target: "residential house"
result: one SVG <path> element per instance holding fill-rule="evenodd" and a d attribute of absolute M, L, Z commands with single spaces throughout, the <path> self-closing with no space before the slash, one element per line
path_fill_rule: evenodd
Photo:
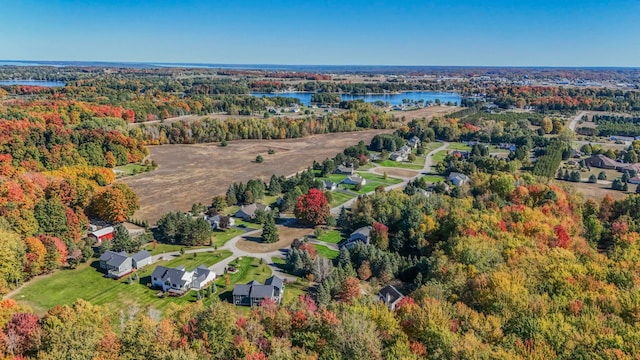
<path fill-rule="evenodd" d="M 213 230 L 220 229 L 220 224 L 224 217 L 228 223 L 228 227 L 234 226 L 235 224 L 235 220 L 231 217 L 218 214 L 218 215 L 213 216 L 209 217 L 209 216 L 205 218 L 210 224 Z"/>
<path fill-rule="evenodd" d="M 280 305 L 284 291 L 284 280 L 276 276 L 272 276 L 266 280 L 264 285 L 254 280 L 244 285 L 241 284 L 235 285 L 232 294 L 234 305 L 256 306 L 260 305 L 265 299 L 271 299 Z"/>
<path fill-rule="evenodd" d="M 114 227 L 110 226 L 103 228 L 99 230 L 94 231 L 88 234 L 90 238 L 91 237 L 94 238 L 97 243 L 97 244 L 101 244 L 103 240 L 112 240 L 115 235 L 115 231 Z"/>
<path fill-rule="evenodd" d="M 469 182 L 471 180 L 470 179 L 467 175 L 455 172 L 451 172 L 453 173 L 450 173 L 448 179 L 453 185 L 457 186 L 461 186 Z"/>
<path fill-rule="evenodd" d="M 631 172 L 640 173 L 640 163 L 636 163 L 632 164 L 621 164 L 624 165 L 616 169 L 619 170 L 621 172 L 627 171 L 631 173 Z"/>
<path fill-rule="evenodd" d="M 176 268 L 170 268 L 162 266 L 157 266 L 154 270 L 151 276 L 151 283 L 153 287 L 161 288 L 163 292 L 171 291 L 172 292 L 183 293 L 189 290 L 193 277 L 193 272 L 186 271 L 183 265 Z"/>
<path fill-rule="evenodd" d="M 389 310 L 394 310 L 398 304 L 404 297 L 404 295 L 398 291 L 395 287 L 391 285 L 387 285 L 380 290 L 378 294 L 378 299 L 383 302 L 388 306 Z"/>
<path fill-rule="evenodd" d="M 606 169 L 616 169 L 625 165 L 617 161 L 613 160 L 602 154 L 598 154 L 590 157 L 584 160 L 585 166 Z"/>
<path fill-rule="evenodd" d="M 134 268 L 139 269 L 152 263 L 152 257 L 151 255 L 148 251 L 144 250 L 136 253 L 131 256 L 133 269 Z"/>
<path fill-rule="evenodd" d="M 122 252 L 118 253 L 111 251 L 107 251 L 99 258 L 100 264 L 100 268 L 106 271 L 108 277 L 116 278 L 120 278 L 132 272 L 133 272 L 133 263 L 131 258 L 126 252 Z"/>
<path fill-rule="evenodd" d="M 257 210 L 267 211 L 271 211 L 271 208 L 269 206 L 259 203 L 255 203 L 248 205 L 244 205 L 236 212 L 234 216 L 248 221 L 249 220 L 255 219 L 255 214 Z"/>
<path fill-rule="evenodd" d="M 500 149 L 504 149 L 515 152 L 517 149 L 516 145 L 511 143 L 500 143 L 499 146 Z"/>
<path fill-rule="evenodd" d="M 413 136 L 408 142 L 409 146 L 415 149 L 416 148 L 418 147 L 421 141 L 417 136 Z"/>
<path fill-rule="evenodd" d="M 193 274 L 193 278 L 191 284 L 191 288 L 195 290 L 201 290 L 205 288 L 215 280 L 216 276 L 214 272 L 209 269 L 204 265 L 200 265 L 194 270 Z"/>
<path fill-rule="evenodd" d="M 402 152 L 396 151 L 398 152 L 393 152 L 389 155 L 389 159 L 393 161 L 402 162 L 407 161 L 408 159 L 408 154 Z"/>
<path fill-rule="evenodd" d="M 366 179 L 365 179 L 359 175 L 356 174 L 356 175 L 349 176 L 342 181 L 342 183 L 350 185 L 360 185 L 362 186 L 366 184 Z"/>
<path fill-rule="evenodd" d="M 353 165 L 346 166 L 344 165 L 339 165 L 335 171 L 333 172 L 337 174 L 348 175 L 353 175 L 355 171 Z"/>
<path fill-rule="evenodd" d="M 635 176 L 631 178 L 628 181 L 628 183 L 633 184 L 640 184 L 640 176 Z"/>
<path fill-rule="evenodd" d="M 340 242 L 340 247 L 348 247 L 346 248 L 352 247 L 355 243 L 360 242 L 365 243 L 363 244 L 370 245 L 371 230 L 371 226 L 366 226 L 358 229 L 351 233 L 349 237 L 341 243 Z"/>
<path fill-rule="evenodd" d="M 335 182 L 328 180 L 324 180 L 323 182 L 323 186 L 325 190 L 332 191 L 337 189 L 337 185 Z"/>
<path fill-rule="evenodd" d="M 412 152 L 412 148 L 410 146 L 406 145 L 405 145 L 398 149 L 398 152 L 405 154 L 408 156 Z"/>

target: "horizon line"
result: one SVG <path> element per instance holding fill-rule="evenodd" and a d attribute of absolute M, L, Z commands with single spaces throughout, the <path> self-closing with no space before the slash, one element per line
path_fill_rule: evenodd
<path fill-rule="evenodd" d="M 157 67 L 162 67 L 162 65 L 187 65 L 200 66 L 205 65 L 213 68 L 216 66 L 249 66 L 254 67 L 265 66 L 272 67 L 276 66 L 293 67 L 403 67 L 448 68 L 534 68 L 561 69 L 640 69 L 640 65 L 635 66 L 590 65 L 428 65 L 386 64 L 296 64 L 274 63 L 220 63 L 214 62 L 210 63 L 204 62 L 175 62 L 153 61 L 125 61 L 103 60 L 28 60 L 0 59 L 0 62 L 33 63 L 39 65 L 56 64 L 71 63 L 120 64 L 124 65 L 128 64 L 143 65 L 147 65 Z"/>

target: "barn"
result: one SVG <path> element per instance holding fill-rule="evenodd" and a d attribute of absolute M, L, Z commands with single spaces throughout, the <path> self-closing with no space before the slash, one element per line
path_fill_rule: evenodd
<path fill-rule="evenodd" d="M 89 237 L 91 237 L 95 239 L 98 244 L 101 244 L 103 240 L 109 240 L 113 239 L 115 230 L 112 226 L 109 226 L 93 232 L 89 233 Z"/>

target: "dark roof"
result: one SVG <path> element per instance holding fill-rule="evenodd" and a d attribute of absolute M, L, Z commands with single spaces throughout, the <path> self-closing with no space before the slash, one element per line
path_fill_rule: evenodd
<path fill-rule="evenodd" d="M 404 295 L 398 291 L 395 287 L 391 285 L 387 285 L 380 290 L 378 294 L 381 299 L 386 303 L 388 304 L 396 302 L 396 301 L 401 299 L 405 296 Z"/>
<path fill-rule="evenodd" d="M 251 285 L 247 285 L 237 284 L 239 285 L 235 285 L 233 291 L 232 295 L 235 296 L 249 296 L 252 287 Z"/>
<path fill-rule="evenodd" d="M 116 254 L 115 254 L 107 261 L 107 265 L 111 266 L 120 267 L 120 266 L 128 261 L 131 262 L 131 258 L 125 254 L 124 256 L 120 253 Z"/>
<path fill-rule="evenodd" d="M 261 285 L 258 281 L 254 280 L 253 280 L 249 282 L 248 281 L 247 285 L 252 286 L 257 285 Z"/>
<path fill-rule="evenodd" d="M 360 234 L 366 237 L 369 237 L 370 235 L 371 230 L 371 226 L 364 226 L 366 227 L 362 227 L 354 231 L 351 235 L 352 236 L 356 234 Z"/>
<path fill-rule="evenodd" d="M 163 281 L 168 281 L 173 284 L 185 285 L 186 281 L 182 279 L 184 272 L 184 267 L 178 268 L 177 269 L 164 267 L 165 266 L 157 266 L 152 273 L 152 277 L 159 278 Z"/>
<path fill-rule="evenodd" d="M 204 265 L 199 265 L 194 271 L 195 278 L 196 280 L 201 281 L 205 279 L 211 272 L 211 270 Z"/>
<path fill-rule="evenodd" d="M 253 298 L 269 298 L 273 297 L 275 292 L 274 291 L 275 287 L 271 285 L 254 285 L 252 286 L 251 287 L 251 292 L 250 296 Z"/>
<path fill-rule="evenodd" d="M 272 276 L 265 280 L 265 285 L 270 285 L 275 287 L 281 290 L 284 286 L 284 280 L 276 276 Z"/>
<path fill-rule="evenodd" d="M 131 258 L 135 261 L 139 261 L 151 257 L 151 255 L 148 251 L 144 250 L 142 251 L 140 251 L 132 255 Z"/>

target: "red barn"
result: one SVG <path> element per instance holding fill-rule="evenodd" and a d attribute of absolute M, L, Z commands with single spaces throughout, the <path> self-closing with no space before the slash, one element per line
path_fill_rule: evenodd
<path fill-rule="evenodd" d="M 98 244 L 102 243 L 103 240 L 109 240 L 113 239 L 114 235 L 114 228 L 110 226 L 99 230 L 89 233 L 89 236 L 94 238 L 97 242 Z"/>

